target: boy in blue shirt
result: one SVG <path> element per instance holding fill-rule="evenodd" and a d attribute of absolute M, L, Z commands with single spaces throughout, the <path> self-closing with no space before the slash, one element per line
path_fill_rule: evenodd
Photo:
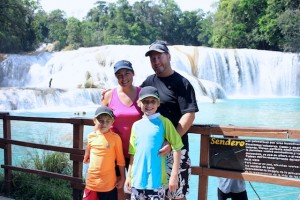
<path fill-rule="evenodd" d="M 178 187 L 178 178 L 181 150 L 183 144 L 179 134 L 169 119 L 156 112 L 158 107 L 160 106 L 159 94 L 157 89 L 151 86 L 142 88 L 139 95 L 138 104 L 144 114 L 142 119 L 137 121 L 133 124 L 131 134 L 129 146 L 130 161 L 127 178 L 125 184 L 128 190 L 131 190 L 131 200 L 148 199 L 155 199 L 164 200 L 165 196 L 165 186 L 168 186 L 170 191 L 175 191 Z M 164 156 L 159 156 L 159 150 L 162 146 L 165 139 L 171 144 L 173 152 L 173 158 L 174 160 L 171 174 L 168 185 L 166 167 L 166 161 Z"/>

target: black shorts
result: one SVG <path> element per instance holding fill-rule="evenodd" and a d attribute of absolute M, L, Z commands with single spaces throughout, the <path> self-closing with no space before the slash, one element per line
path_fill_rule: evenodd
<path fill-rule="evenodd" d="M 247 193 L 248 192 L 244 191 L 239 193 L 231 193 L 233 192 L 227 193 L 223 193 L 218 187 L 218 200 L 225 200 L 229 198 L 231 198 L 233 200 L 248 200 Z"/>
<path fill-rule="evenodd" d="M 130 158 L 125 158 L 125 169 L 129 170 L 128 169 L 130 160 Z M 120 174 L 119 167 L 116 165 L 115 169 L 117 177 L 121 175 Z"/>
<path fill-rule="evenodd" d="M 97 192 L 98 198 L 100 200 L 118 200 L 118 197 L 117 188 L 114 188 L 113 190 L 106 192 Z"/>
<path fill-rule="evenodd" d="M 165 188 L 163 187 L 156 189 L 151 190 L 143 189 L 137 189 L 133 187 L 132 186 L 131 200 L 143 200 L 147 199 L 160 200 L 164 200 L 165 198 Z"/>
<path fill-rule="evenodd" d="M 166 193 L 166 197 L 170 198 L 171 199 L 177 199 L 184 198 L 188 193 L 189 195 L 189 182 L 191 174 L 191 163 L 189 155 L 189 152 L 185 149 L 181 149 L 181 154 L 180 167 L 178 177 L 179 181 L 178 185 L 178 189 L 174 192 L 170 192 L 167 188 Z M 171 153 L 166 157 L 167 161 L 167 174 L 168 180 L 169 180 L 172 169 L 173 161 L 173 153 Z"/>

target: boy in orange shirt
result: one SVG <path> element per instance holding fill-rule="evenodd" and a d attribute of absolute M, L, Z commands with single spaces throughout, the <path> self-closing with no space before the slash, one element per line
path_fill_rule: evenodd
<path fill-rule="evenodd" d="M 95 127 L 93 132 L 88 135 L 88 141 L 87 148 L 85 153 L 83 162 L 88 163 L 89 161 L 88 177 L 86 181 L 86 185 L 84 193 L 84 199 L 91 193 L 96 192 L 99 199 L 104 200 L 117 200 L 117 188 L 123 187 L 125 180 L 125 161 L 122 148 L 122 144 L 121 139 L 119 135 L 111 131 L 110 128 L 114 121 L 113 111 L 109 108 L 105 106 L 102 106 L 97 109 L 95 113 L 94 120 Z M 115 163 L 119 167 L 120 173 L 120 179 L 117 180 L 115 169 Z"/>

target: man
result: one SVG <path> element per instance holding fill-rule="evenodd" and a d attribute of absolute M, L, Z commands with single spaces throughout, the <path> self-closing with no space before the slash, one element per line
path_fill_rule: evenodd
<path fill-rule="evenodd" d="M 189 182 L 191 171 L 191 164 L 189 156 L 188 130 L 191 126 L 195 118 L 195 114 L 198 110 L 194 89 L 190 82 L 184 77 L 172 69 L 171 64 L 171 56 L 168 48 L 165 42 L 159 41 L 150 45 L 149 49 L 144 56 L 149 56 L 151 64 L 155 74 L 148 76 L 141 86 L 141 87 L 152 86 L 158 89 L 160 100 L 160 106 L 157 110 L 165 117 L 169 118 L 182 138 L 182 141 L 184 145 L 181 152 L 181 157 L 179 179 L 179 187 L 174 193 L 167 190 L 166 195 L 169 199 L 186 200 L 186 196 L 189 192 Z M 170 174 L 173 161 L 172 158 L 170 145 L 165 145 L 160 151 L 160 156 L 168 155 L 168 176 Z"/>

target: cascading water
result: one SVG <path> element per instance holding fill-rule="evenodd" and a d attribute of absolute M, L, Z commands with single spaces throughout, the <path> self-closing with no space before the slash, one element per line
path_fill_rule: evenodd
<path fill-rule="evenodd" d="M 60 106 L 73 107 L 100 103 L 100 90 L 117 86 L 113 70 L 113 64 L 120 59 L 125 59 L 131 61 L 135 71 L 134 84 L 138 85 L 149 75 L 153 73 L 148 57 L 143 56 L 149 46 L 111 45 L 98 47 L 82 48 L 76 50 L 50 53 L 42 52 L 29 55 L 7 55 L 0 65 L 0 110 L 40 109 L 39 108 Z M 189 79 L 194 86 L 198 100 L 207 96 L 212 99 L 238 97 L 251 97 L 256 98 L 276 96 L 300 96 L 300 58 L 299 54 L 245 49 L 219 49 L 189 46 L 170 46 L 172 65 L 174 69 Z"/>

